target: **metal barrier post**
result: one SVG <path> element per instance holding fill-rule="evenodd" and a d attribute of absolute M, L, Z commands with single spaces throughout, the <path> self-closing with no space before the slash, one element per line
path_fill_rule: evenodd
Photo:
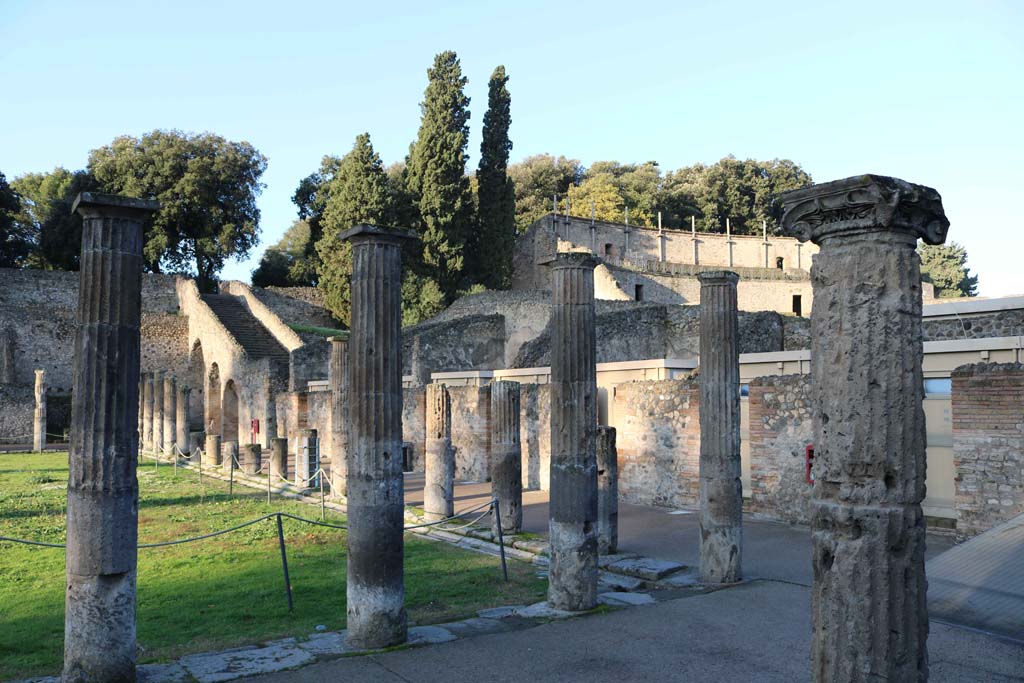
<path fill-rule="evenodd" d="M 278 535 L 283 571 L 289 612 L 293 611 L 293 602 L 287 561 L 285 541 L 283 533 L 281 514 L 277 514 L 276 519 Z"/>
<path fill-rule="evenodd" d="M 508 576 L 505 551 L 500 513 L 500 505 L 499 501 L 496 497 L 493 501 L 493 507 L 496 520 L 496 524 L 503 577 L 506 582 L 509 580 Z"/>

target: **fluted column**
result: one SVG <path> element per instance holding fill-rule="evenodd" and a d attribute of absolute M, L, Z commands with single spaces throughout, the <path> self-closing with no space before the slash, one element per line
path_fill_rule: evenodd
<path fill-rule="evenodd" d="M 158 455 L 162 452 L 163 442 L 164 412 L 164 385 L 165 373 L 162 371 L 157 371 L 153 373 L 153 409 L 152 413 L 153 419 L 153 429 L 151 450 L 154 455 Z"/>
<path fill-rule="evenodd" d="M 183 453 L 186 458 L 189 454 L 189 424 L 190 420 L 189 411 L 189 405 L 191 390 L 188 386 L 181 384 L 178 388 L 176 403 L 176 434 L 175 441 L 178 449 Z"/>
<path fill-rule="evenodd" d="M 404 607 L 403 528 L 401 306 L 401 246 L 404 240 L 415 237 L 414 233 L 359 224 L 339 236 L 352 243 L 349 426 L 348 475 L 347 488 L 348 532 L 347 615 L 348 641 L 357 648 L 379 648 L 404 643 L 407 636 L 407 619 Z"/>
<path fill-rule="evenodd" d="M 783 232 L 821 246 L 811 268 L 813 292 L 812 339 L 812 401 L 814 413 L 815 481 L 812 496 L 812 535 L 814 582 L 812 593 L 812 674 L 815 681 L 922 681 L 928 678 L 925 558 L 925 527 L 920 504 L 925 494 L 925 427 L 923 401 L 920 261 L 915 249 L 918 238 L 932 245 L 944 242 L 948 226 L 937 191 L 890 177 L 863 175 L 814 186 L 781 196 Z"/>
<path fill-rule="evenodd" d="M 551 363 L 551 450 L 550 477 L 550 563 L 548 601 L 555 608 L 569 610 L 586 610 L 596 606 L 597 572 L 597 476 L 596 454 L 597 406 L 594 283 L 593 271 L 598 261 L 592 255 L 581 253 L 560 253 L 550 264 L 553 277 L 553 293 Z"/>
<path fill-rule="evenodd" d="M 348 367 L 349 359 L 348 338 L 335 336 L 328 339 L 331 345 L 329 372 L 329 384 L 331 391 L 331 409 L 332 413 L 330 439 L 331 479 L 331 492 L 337 496 L 346 496 L 348 433 L 348 394 L 349 372 Z"/>
<path fill-rule="evenodd" d="M 598 473 L 598 550 L 601 555 L 612 554 L 617 551 L 618 533 L 618 470 L 616 440 L 616 428 L 607 426 L 599 426 L 597 434 L 596 454 Z"/>
<path fill-rule="evenodd" d="M 521 531 L 522 523 L 522 477 L 520 431 L 520 386 L 518 382 L 497 380 L 491 383 L 491 478 L 493 495 L 498 501 L 503 531 L 514 533 Z"/>
<path fill-rule="evenodd" d="M 697 275 L 701 284 L 700 299 L 700 367 L 699 375 L 700 455 L 700 511 L 701 541 L 700 550 L 701 580 L 706 583 L 733 583 L 741 580 L 742 520 L 742 486 L 741 482 L 737 275 L 729 271 L 710 271 Z"/>
<path fill-rule="evenodd" d="M 143 379 L 143 388 L 144 392 L 142 398 L 143 428 L 141 450 L 147 452 L 152 451 L 153 432 L 154 383 L 155 379 L 153 373 L 149 372 L 142 375 Z"/>
<path fill-rule="evenodd" d="M 45 371 L 41 369 L 35 369 L 35 377 L 34 396 L 35 402 L 33 418 L 33 452 L 41 452 L 45 449 L 46 439 L 47 397 L 47 391 L 45 379 Z"/>
<path fill-rule="evenodd" d="M 63 682 L 72 683 L 91 681 L 130 682 L 136 679 L 135 586 L 136 582 L 138 489 L 136 473 L 138 451 L 137 426 L 141 304 L 142 228 L 144 220 L 159 207 L 156 202 L 103 194 L 81 193 L 72 207 L 83 217 L 78 323 L 76 335 L 67 503 L 66 592 Z"/>
<path fill-rule="evenodd" d="M 177 416 L 177 396 L 176 379 L 169 374 L 164 378 L 163 397 L 164 418 L 163 423 L 163 438 L 161 450 L 162 454 L 167 455 L 173 453 L 173 448 L 177 434 L 177 426 L 176 422 Z"/>
<path fill-rule="evenodd" d="M 455 469 L 454 452 L 451 439 L 451 412 L 450 395 L 445 384 L 427 384 L 426 389 L 426 413 L 425 426 L 426 436 L 424 462 L 425 477 L 424 492 L 424 511 L 426 517 L 430 522 L 452 516 L 454 512 L 454 491 Z"/>

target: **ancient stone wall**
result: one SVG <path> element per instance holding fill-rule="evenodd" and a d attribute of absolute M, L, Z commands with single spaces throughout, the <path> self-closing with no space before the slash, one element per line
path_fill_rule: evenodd
<path fill-rule="evenodd" d="M 749 420 L 750 498 L 745 504 L 749 511 L 792 523 L 807 523 L 810 518 L 811 487 L 805 480 L 805 446 L 813 442 L 813 427 L 810 403 L 810 378 L 806 375 L 761 376 L 750 382 L 748 400 Z"/>
<path fill-rule="evenodd" d="M 0 384 L 0 447 L 12 444 L 31 444 L 33 435 L 34 393 L 34 387 L 8 384 Z"/>
<path fill-rule="evenodd" d="M 403 433 L 403 441 L 413 444 L 413 453 L 412 470 L 416 472 L 422 472 L 424 468 L 424 458 L 426 446 L 426 402 L 426 391 L 424 386 L 417 386 L 403 388 L 403 411 L 402 415 Z"/>
<path fill-rule="evenodd" d="M 471 315 L 448 321 L 423 323 L 403 330 L 402 341 L 403 375 L 414 375 L 417 384 L 429 384 L 431 372 L 488 369 L 505 366 L 505 317 L 498 314 L 486 315 Z"/>
<path fill-rule="evenodd" d="M 464 386 L 449 387 L 451 399 L 452 431 L 452 444 L 455 451 L 455 477 L 457 481 L 485 481 L 489 479 L 490 471 L 490 387 Z"/>
<path fill-rule="evenodd" d="M 924 341 L 933 341 L 986 338 L 1024 335 L 1024 310 L 1005 310 L 982 314 L 967 314 L 957 318 L 923 318 Z M 940 298 L 934 303 L 943 303 Z"/>
<path fill-rule="evenodd" d="M 550 386 L 546 384 L 521 384 L 521 405 L 520 436 L 522 464 L 522 479 L 524 489 L 537 490 L 549 490 L 550 483 L 551 425 Z"/>
<path fill-rule="evenodd" d="M 301 391 L 306 389 L 309 381 L 327 379 L 331 343 L 324 337 L 315 337 L 300 347 L 291 351 L 289 355 L 289 391 Z"/>
<path fill-rule="evenodd" d="M 615 387 L 615 423 L 619 463 L 619 494 L 622 502 L 666 506 L 694 506 L 699 504 L 699 448 L 700 442 L 698 381 L 695 377 L 681 380 L 640 381 L 620 384 Z"/>
<path fill-rule="evenodd" d="M 167 314 L 143 313 L 141 320 L 140 334 L 141 338 L 141 372 L 151 372 L 159 369 L 170 370 L 177 375 L 187 361 L 188 353 L 188 319 L 181 315 Z"/>
<path fill-rule="evenodd" d="M 956 488 L 957 534 L 962 537 L 972 536 L 1024 512 L 1024 364 L 982 364 L 963 365 L 953 372 L 952 405 L 954 459 L 957 470 Z"/>

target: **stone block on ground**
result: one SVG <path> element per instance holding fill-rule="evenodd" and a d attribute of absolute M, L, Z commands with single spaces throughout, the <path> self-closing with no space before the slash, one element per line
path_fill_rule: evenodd
<path fill-rule="evenodd" d="M 315 633 L 310 635 L 308 640 L 298 644 L 302 649 L 317 656 L 331 656 L 348 654 L 353 650 L 346 645 L 346 631 L 339 632 Z"/>
<path fill-rule="evenodd" d="M 500 619 L 516 615 L 521 610 L 526 609 L 526 605 L 516 605 L 512 606 L 503 606 L 478 610 L 476 616 L 486 619 Z"/>
<path fill-rule="evenodd" d="M 455 622 L 451 622 L 438 625 L 457 637 L 462 638 L 508 631 L 514 629 L 513 625 L 498 618 L 488 618 L 474 617 Z M 510 614 L 504 616 L 511 616 Z"/>
<path fill-rule="evenodd" d="M 273 646 L 241 648 L 217 653 L 205 653 L 183 657 L 179 662 L 199 683 L 218 683 L 244 677 L 276 672 L 305 665 L 315 661 L 314 655 L 296 645 L 271 645 Z"/>
<path fill-rule="evenodd" d="M 651 581 L 657 581 L 687 568 L 686 565 L 675 562 L 642 557 L 628 559 L 623 559 L 609 565 L 605 568 L 609 571 L 636 577 Z"/>
<path fill-rule="evenodd" d="M 598 566 L 602 569 L 606 568 L 610 565 L 625 559 L 635 559 L 641 557 L 637 554 L 633 553 L 613 553 L 615 554 L 600 555 L 598 559 Z"/>
<path fill-rule="evenodd" d="M 446 629 L 439 626 L 417 626 L 408 629 L 408 645 L 415 645 L 437 644 L 451 641 L 456 639 L 456 636 Z"/>
<path fill-rule="evenodd" d="M 635 577 L 618 574 L 610 572 L 602 571 L 599 576 L 599 588 L 602 592 L 615 591 L 634 591 L 643 587 L 644 581 Z"/>
<path fill-rule="evenodd" d="M 137 679 L 138 683 L 191 683 L 193 679 L 191 675 L 178 663 L 171 663 L 167 664 L 152 664 L 139 666 L 137 670 Z"/>
<path fill-rule="evenodd" d="M 581 613 L 557 609 L 550 606 L 547 601 L 542 601 L 531 605 L 527 607 L 516 610 L 515 615 L 524 618 L 557 619 L 564 619 Z"/>
<path fill-rule="evenodd" d="M 650 595 L 646 593 L 620 592 L 599 593 L 598 602 L 604 604 L 612 606 L 632 606 L 652 604 L 655 603 L 655 599 Z"/>

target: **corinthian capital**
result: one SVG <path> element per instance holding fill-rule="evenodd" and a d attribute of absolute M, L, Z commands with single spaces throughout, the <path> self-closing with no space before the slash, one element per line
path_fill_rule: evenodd
<path fill-rule="evenodd" d="M 943 209 L 940 194 L 932 188 L 885 176 L 866 174 L 816 185 L 782 194 L 776 202 L 776 211 L 780 218 L 783 233 L 803 241 L 817 242 L 832 237 L 884 230 L 907 232 L 931 245 L 944 243 L 949 224 Z"/>

